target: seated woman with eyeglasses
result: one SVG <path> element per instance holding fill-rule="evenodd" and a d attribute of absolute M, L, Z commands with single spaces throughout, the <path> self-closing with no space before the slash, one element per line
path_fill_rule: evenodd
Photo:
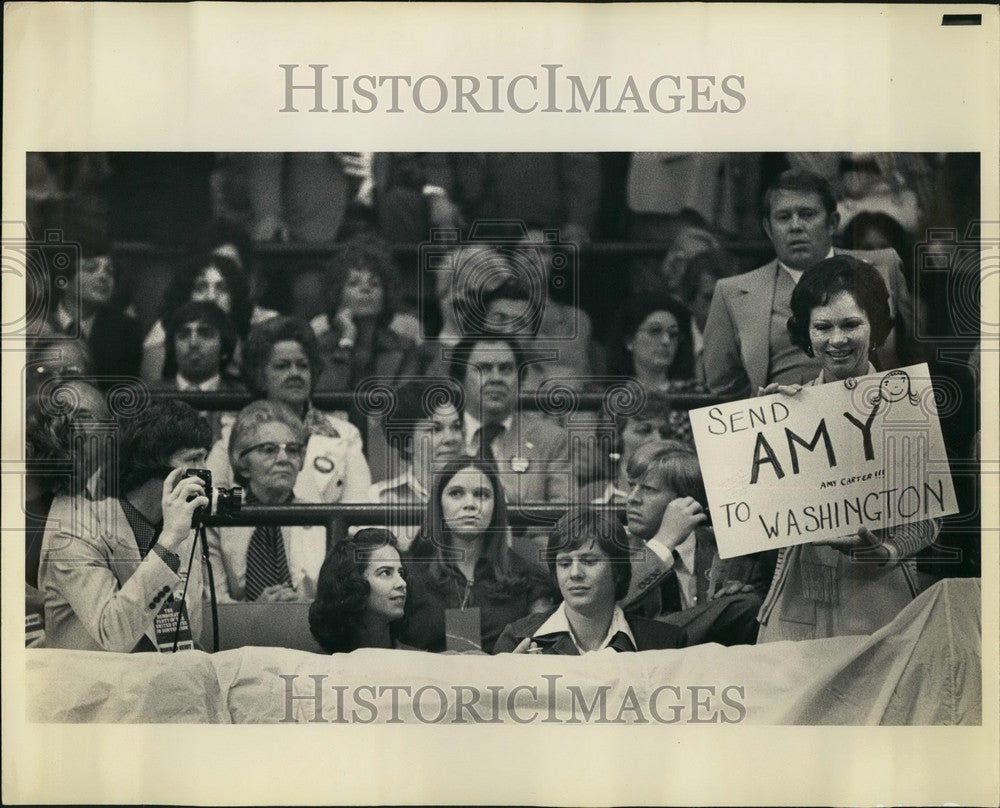
<path fill-rule="evenodd" d="M 271 525 L 208 528 L 207 535 L 215 582 L 216 595 L 219 602 L 246 601 L 310 601 L 315 599 L 319 574 L 325 555 L 326 539 L 323 527 L 283 527 Z M 277 505 L 294 502 L 293 488 L 303 462 L 308 434 L 303 424 L 288 408 L 277 402 L 263 400 L 251 403 L 237 415 L 229 439 L 229 455 L 236 483 L 244 487 L 244 504 Z"/>
<path fill-rule="evenodd" d="M 646 391 L 668 394 L 704 392 L 705 388 L 696 380 L 691 314 L 683 303 L 666 294 L 649 294 L 627 298 L 617 314 L 614 330 L 609 342 L 609 369 L 613 374 L 627 376 L 636 379 Z M 669 429 L 673 437 L 690 440 L 691 430 L 687 412 L 679 409 L 669 412 Z"/>

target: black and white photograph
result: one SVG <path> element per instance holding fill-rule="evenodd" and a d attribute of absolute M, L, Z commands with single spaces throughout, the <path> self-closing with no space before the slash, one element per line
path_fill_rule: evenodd
<path fill-rule="evenodd" d="M 388 34 L 405 30 L 366 7 L 290 4 L 281 62 L 261 54 L 257 95 L 237 86 L 260 137 L 233 130 L 232 97 L 198 129 L 216 87 L 193 80 L 211 32 L 219 36 L 218 74 L 231 74 L 237 28 L 261 38 L 271 3 L 242 20 L 196 3 L 163 21 L 192 21 L 184 95 L 147 96 L 151 118 L 185 117 L 166 137 L 153 135 L 141 109 L 110 103 L 94 70 L 94 111 L 120 110 L 123 123 L 62 140 L 44 131 L 45 103 L 27 107 L 5 138 L 4 227 L 4 748 L 24 740 L 25 756 L 4 752 L 4 802 L 623 804 L 947 801 L 974 803 L 997 793 L 997 766 L 963 781 L 954 759 L 988 760 L 996 754 L 997 433 L 996 408 L 998 217 L 996 99 L 997 76 L 969 92 L 967 128 L 854 135 L 842 121 L 827 132 L 810 101 L 806 136 L 763 128 L 755 104 L 781 109 L 773 64 L 721 57 L 718 34 L 704 34 L 706 58 L 651 65 L 653 35 L 631 64 L 619 43 L 612 68 L 566 58 L 588 38 L 563 37 L 552 8 L 532 7 L 541 24 L 517 60 L 495 44 L 476 71 L 459 58 L 450 73 L 387 51 L 359 64 L 293 41 L 292 29 L 322 18 Z M 997 14 L 940 6 L 927 38 L 977 31 L 980 63 L 997 67 Z M 447 19 L 434 4 L 413 4 L 431 16 L 419 27 L 454 38 L 486 8 L 475 4 Z M 121 26 L 140 43 L 141 4 L 124 4 L 116 17 L 87 17 L 96 43 Z M 46 783 L 47 756 L 75 750 L 107 772 L 89 780 L 72 766 Z M 634 5 L 620 13 L 691 28 L 716 16 Z M 687 761 L 723 775 L 707 792 L 677 782 Z M 562 7 L 560 18 L 593 31 L 595 6 Z M 785 7 L 800 26 L 817 25 L 826 7 Z M 540 136 L 534 117 L 547 111 L 565 137 Z M 652 138 L 641 130 L 669 117 L 682 133 Z M 926 751 L 947 737 L 937 726 L 964 733 L 954 748 Z M 781 783 L 781 755 L 802 780 Z M 453 121 L 491 135 L 456 137 Z M 886 763 L 913 752 L 905 776 Z M 831 114 L 862 114 L 837 97 Z M 737 136 L 742 114 L 756 116 L 745 138 Z M 868 6 L 856 25 L 878 22 Z"/>

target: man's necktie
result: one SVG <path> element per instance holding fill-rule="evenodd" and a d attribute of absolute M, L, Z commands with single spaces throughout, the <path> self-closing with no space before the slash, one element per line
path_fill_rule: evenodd
<path fill-rule="evenodd" d="M 662 613 L 672 613 L 681 611 L 682 607 L 680 592 L 679 583 L 675 568 L 665 576 L 660 586 L 660 590 L 662 609 Z"/>
<path fill-rule="evenodd" d="M 290 577 L 281 528 L 273 525 L 260 525 L 255 528 L 247 552 L 245 597 L 249 601 L 255 601 L 267 587 L 279 584 L 290 584 Z"/>
<path fill-rule="evenodd" d="M 493 424 L 484 424 L 478 431 L 479 441 L 478 452 L 478 456 L 484 459 L 498 462 L 492 448 L 493 441 L 506 429 L 503 424 Z"/>

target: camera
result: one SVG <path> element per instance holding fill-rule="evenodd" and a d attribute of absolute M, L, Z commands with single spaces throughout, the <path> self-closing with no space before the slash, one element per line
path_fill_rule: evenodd
<path fill-rule="evenodd" d="M 24 316 L 3 324 L 1 337 L 42 338 L 51 341 L 75 340 L 82 336 L 78 326 L 81 319 L 79 311 L 69 313 L 74 324 L 68 332 L 60 332 L 46 327 L 61 298 L 77 301 L 80 295 L 72 293 L 71 285 L 78 290 L 81 249 L 79 244 L 65 241 L 60 230 L 46 230 L 44 240 L 25 238 L 4 238 L 2 246 L 5 283 L 11 284 L 11 295 L 16 298 L 23 283 L 25 309 Z"/>
<path fill-rule="evenodd" d="M 419 246 L 419 299 L 422 305 L 440 305 L 446 323 L 450 313 L 461 337 L 488 337 L 498 332 L 519 337 L 536 337 L 550 296 L 572 304 L 571 312 L 579 311 L 579 262 L 576 244 L 561 241 L 558 229 L 528 229 L 524 222 L 515 220 L 477 220 L 470 228 L 468 238 L 462 239 L 457 229 L 432 229 L 430 240 Z M 489 316 L 488 307 L 493 292 L 504 283 L 519 288 L 521 298 L 505 301 L 503 320 L 495 321 Z M 572 325 L 550 339 L 572 341 L 577 337 L 578 325 L 574 317 Z M 421 311 L 421 324 L 435 320 Z M 421 333 L 422 339 L 435 340 L 436 335 Z"/>
<path fill-rule="evenodd" d="M 217 487 L 213 488 L 211 471 L 207 469 L 197 469 L 187 468 L 181 478 L 197 477 L 203 481 L 206 494 L 210 500 L 209 505 L 197 508 L 193 515 L 193 525 L 197 526 L 207 517 L 214 516 L 229 517 L 238 514 L 241 510 L 243 499 L 243 489 L 237 486 L 231 488 Z"/>

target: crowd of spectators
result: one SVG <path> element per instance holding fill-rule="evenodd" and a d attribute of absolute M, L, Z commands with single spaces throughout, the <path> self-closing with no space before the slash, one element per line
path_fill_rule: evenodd
<path fill-rule="evenodd" d="M 313 634 L 328 652 L 366 646 L 558 653 L 744 643 L 781 638 L 791 591 L 827 611 L 792 639 L 874 631 L 923 585 L 946 575 L 979 575 L 978 478 L 955 479 L 962 514 L 900 536 L 862 533 L 843 543 L 719 560 L 684 400 L 745 398 L 923 361 L 955 405 L 941 408 L 946 447 L 955 465 L 978 455 L 977 335 L 961 332 L 961 316 L 934 313 L 941 303 L 968 307 L 977 297 L 934 298 L 956 283 L 940 276 L 973 223 L 952 179 L 978 173 L 974 155 L 852 153 L 166 154 L 29 154 L 29 229 L 38 236 L 55 229 L 80 250 L 28 309 L 42 311 L 25 367 L 28 458 L 26 580 L 52 645 L 132 651 L 169 646 L 160 616 L 169 612 L 200 645 L 201 600 L 306 603 Z M 171 471 L 180 464 L 211 470 L 213 486 L 241 486 L 248 505 L 380 503 L 419 509 L 422 518 L 403 520 L 389 507 L 383 527 L 353 525 L 350 537 L 330 548 L 322 526 L 210 527 L 205 554 L 215 574 L 211 585 L 184 529 L 212 495 L 201 480 Z M 815 309 L 870 327 L 855 364 L 831 363 L 809 328 Z M 906 587 L 855 579 L 851 553 L 860 549 L 904 573 Z M 575 395 L 625 384 L 642 404 L 629 411 L 572 405 Z M 554 529 L 508 515 L 536 503 L 566 512 Z M 881 601 L 885 607 L 843 617 L 828 592 L 839 587 L 840 597 Z M 925 233 L 949 228 L 957 239 L 927 247 Z M 122 389 L 133 390 L 140 406 L 115 410 Z M 94 455 L 95 429 L 118 449 Z M 593 506 L 623 508 L 625 524 Z M 52 484 L 52 462 L 73 482 Z M 820 568 L 836 584 L 806 578 Z"/>

